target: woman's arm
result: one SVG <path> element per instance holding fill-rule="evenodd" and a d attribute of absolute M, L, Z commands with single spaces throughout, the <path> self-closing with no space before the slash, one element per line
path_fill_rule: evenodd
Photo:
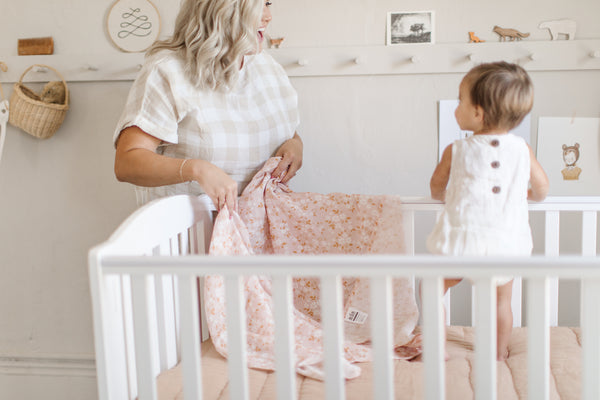
<path fill-rule="evenodd" d="M 449 144 L 444 151 L 440 162 L 435 169 L 430 181 L 430 185 L 431 197 L 434 199 L 444 201 L 445 199 L 446 189 L 449 179 L 450 175 L 450 171 L 452 156 L 452 144 Z"/>
<path fill-rule="evenodd" d="M 156 149 L 160 145 L 161 140 L 150 135 L 136 126 L 131 126 L 122 131 L 117 141 L 114 170 L 116 176 L 119 181 L 131 183 L 140 186 L 152 187 L 168 185 L 191 181 L 197 181 L 219 210 L 224 204 L 231 210 L 237 211 L 237 197 L 238 193 L 237 182 L 232 179 L 221 169 L 202 159 L 191 159 L 187 160 L 168 157 L 156 153 Z"/>
<path fill-rule="evenodd" d="M 541 165 L 536 158 L 531 147 L 528 146 L 530 153 L 530 163 L 531 167 L 530 178 L 530 183 L 531 187 L 528 191 L 528 199 L 535 201 L 540 201 L 544 200 L 548 193 L 549 189 L 549 181 L 546 174 Z"/>
<path fill-rule="evenodd" d="M 292 138 L 287 140 L 280 146 L 275 155 L 277 157 L 282 157 L 282 159 L 273 172 L 271 177 L 278 177 L 284 174 L 281 180 L 282 183 L 287 183 L 292 178 L 293 178 L 302 165 L 303 151 L 303 144 L 301 138 L 296 132 Z"/>

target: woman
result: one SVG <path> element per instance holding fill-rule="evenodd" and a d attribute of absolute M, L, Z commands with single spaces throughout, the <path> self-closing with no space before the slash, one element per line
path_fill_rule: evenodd
<path fill-rule="evenodd" d="M 218 210 L 225 205 L 231 210 L 237 210 L 237 197 L 268 158 L 279 155 L 283 158 L 272 174 L 286 184 L 302 165 L 302 142 L 295 130 L 298 124 L 297 96 L 281 66 L 270 56 L 262 51 L 265 30 L 271 21 L 270 0 L 185 0 L 176 20 L 174 35 L 167 40 L 157 42 L 148 50 L 145 64 L 133 85 L 114 136 L 116 148 L 115 171 L 118 180 L 144 187 L 147 194 L 145 201 L 174 194 L 208 194 Z"/>

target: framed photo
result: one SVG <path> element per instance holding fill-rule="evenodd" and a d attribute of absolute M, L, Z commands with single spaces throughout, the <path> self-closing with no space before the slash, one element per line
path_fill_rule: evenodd
<path fill-rule="evenodd" d="M 406 12 L 403 11 L 399 12 L 389 12 L 387 19 L 387 45 L 426 43 L 434 44 L 434 28 L 435 24 L 434 17 L 434 11 L 428 11 Z"/>
<path fill-rule="evenodd" d="M 560 196 L 600 196 L 600 118 L 572 118 L 540 117 L 538 127 L 537 158 L 549 178 L 550 184 L 549 195 Z"/>

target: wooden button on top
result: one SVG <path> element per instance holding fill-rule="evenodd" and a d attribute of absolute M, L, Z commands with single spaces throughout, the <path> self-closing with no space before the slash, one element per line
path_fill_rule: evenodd
<path fill-rule="evenodd" d="M 500 165 L 499 161 L 494 161 L 491 163 L 491 167 L 496 169 L 500 167 Z"/>
<path fill-rule="evenodd" d="M 499 146 L 500 142 L 499 144 L 499 140 L 495 139 L 494 139 L 489 143 L 494 147 L 495 147 Z"/>
<path fill-rule="evenodd" d="M 499 186 L 495 186 L 492 188 L 492 192 L 496 194 L 500 193 L 501 192 L 501 188 Z"/>

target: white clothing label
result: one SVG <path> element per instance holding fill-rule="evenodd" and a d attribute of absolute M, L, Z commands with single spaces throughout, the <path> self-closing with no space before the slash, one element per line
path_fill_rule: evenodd
<path fill-rule="evenodd" d="M 364 324 L 368 316 L 368 314 L 354 308 L 350 307 L 347 312 L 344 319 L 345 321 L 357 324 Z"/>

